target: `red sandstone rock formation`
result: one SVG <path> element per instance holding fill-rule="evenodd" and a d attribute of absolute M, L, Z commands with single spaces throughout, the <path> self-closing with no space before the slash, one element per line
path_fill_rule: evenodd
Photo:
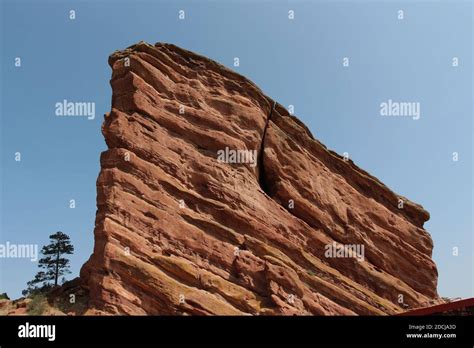
<path fill-rule="evenodd" d="M 108 58 L 113 71 L 111 83 L 113 91 L 112 110 L 106 115 L 102 130 L 109 148 L 101 157 L 101 171 L 97 183 L 98 194 L 94 252 L 81 271 L 81 277 L 90 290 L 90 304 L 94 312 L 115 314 L 294 315 L 372 315 L 393 314 L 437 298 L 437 269 L 431 258 L 433 243 L 423 224 L 430 216 L 423 208 L 394 193 L 378 180 L 318 142 L 304 124 L 267 96 L 249 80 L 211 60 L 169 44 L 139 43 Z M 226 149 L 257 151 L 256 161 L 249 163 L 227 163 L 218 160 L 218 152 Z M 364 257 L 328 257 L 327 247 L 347 245 L 364 246 Z M 404 208 L 398 208 L 400 198 Z"/>

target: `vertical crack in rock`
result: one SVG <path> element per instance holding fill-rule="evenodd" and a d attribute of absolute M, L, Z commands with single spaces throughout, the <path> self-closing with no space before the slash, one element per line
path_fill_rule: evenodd
<path fill-rule="evenodd" d="M 103 123 L 102 131 L 109 149 L 100 154 L 101 169 L 97 182 L 97 209 L 94 234 L 95 241 L 93 254 L 81 269 L 81 281 L 90 293 L 89 313 L 119 314 L 214 315 L 378 315 L 393 314 L 439 300 L 436 290 L 437 270 L 431 256 L 433 246 L 431 238 L 422 225 L 430 216 L 421 206 L 404 198 L 404 209 L 396 208 L 400 197 L 374 177 L 330 150 L 314 138 L 308 128 L 246 78 L 207 58 L 170 44 L 141 42 L 108 57 L 112 72 L 112 106 Z M 225 149 L 257 149 L 257 169 L 242 164 L 217 160 L 216 153 Z M 358 249 L 343 249 L 351 245 Z"/>
<path fill-rule="evenodd" d="M 266 120 L 262 136 L 260 147 L 258 154 L 258 171 L 260 187 L 261 187 L 263 191 L 269 194 L 268 187 L 266 183 L 264 169 L 264 156 L 265 140 L 267 129 L 271 120 L 271 118 L 276 106 L 276 101 L 273 101 L 273 105 L 272 106 L 269 114 Z"/>

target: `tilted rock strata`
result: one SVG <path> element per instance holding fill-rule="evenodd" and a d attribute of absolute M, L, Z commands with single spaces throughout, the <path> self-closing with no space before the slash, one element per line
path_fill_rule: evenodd
<path fill-rule="evenodd" d="M 102 130 L 109 148 L 101 157 L 101 170 L 97 183 L 98 194 L 94 253 L 81 270 L 81 277 L 90 290 L 90 304 L 96 311 L 113 314 L 284 315 L 370 315 L 393 314 L 436 298 L 437 269 L 431 259 L 432 241 L 422 225 L 430 216 L 422 207 L 404 199 L 403 209 L 398 208 L 399 197 L 376 179 L 319 143 L 304 125 L 247 79 L 213 61 L 172 45 L 139 43 L 123 51 L 112 54 L 108 60 L 113 72 L 111 83 L 113 91 L 112 110 L 106 115 Z M 362 260 L 352 257 L 325 257 L 325 249 L 331 243 L 364 245 L 365 256 Z M 225 148 L 257 151 L 257 163 L 227 163 L 217 160 L 217 153 Z"/>

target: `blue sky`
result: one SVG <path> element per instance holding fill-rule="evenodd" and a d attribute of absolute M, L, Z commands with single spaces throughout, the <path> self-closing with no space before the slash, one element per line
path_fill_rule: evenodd
<path fill-rule="evenodd" d="M 424 206 L 431 213 L 431 220 L 424 225 L 434 239 L 434 258 L 439 270 L 439 294 L 450 297 L 473 297 L 472 142 L 472 78 L 472 3 L 467 1 L 193 1 L 2 1 L 1 5 L 1 101 L 1 161 L 0 242 L 46 244 L 51 233 L 60 230 L 70 235 L 77 251 L 71 260 L 73 278 L 92 251 L 96 193 L 95 184 L 99 170 L 99 154 L 106 148 L 100 129 L 103 114 L 110 109 L 111 93 L 109 82 L 111 71 L 107 64 L 109 54 L 139 41 L 172 43 L 212 58 L 251 79 L 267 94 L 285 106 L 294 105 L 296 115 L 307 124 L 317 138 L 338 153 L 348 152 L 355 163 L 380 179 L 396 192 Z M 24 259 L 0 259 L 0 292 L 7 291 L 11 297 L 18 297 L 37 270 L 36 264 Z M 379 104 L 389 99 L 421 103 L 421 119 L 381 117 Z M 96 119 L 56 117 L 54 104 L 63 100 L 96 102 Z M 186 20 L 178 20 L 178 10 L 185 10 Z M 76 20 L 69 20 L 69 10 L 76 10 Z M 240 57 L 240 67 L 232 67 L 234 57 Z M 69 209 L 70 198 L 76 200 L 76 209 Z M 288 10 L 294 10 L 295 20 L 288 20 Z M 349 68 L 342 65 L 343 57 L 349 57 Z M 458 57 L 459 66 L 452 67 L 452 57 Z M 453 152 L 459 152 L 459 162 L 452 161 Z M 21 67 L 15 67 L 15 57 L 21 57 Z M 15 152 L 21 152 L 21 162 L 15 162 Z M 459 247 L 459 256 L 452 256 L 453 247 Z M 399 10 L 404 10 L 404 20 L 397 19 Z"/>

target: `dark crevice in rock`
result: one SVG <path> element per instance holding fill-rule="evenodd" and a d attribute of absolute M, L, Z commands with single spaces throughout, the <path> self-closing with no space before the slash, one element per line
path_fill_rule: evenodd
<path fill-rule="evenodd" d="M 263 191 L 268 194 L 269 190 L 269 188 L 267 184 L 265 179 L 264 166 L 264 148 L 265 140 L 267 129 L 271 120 L 271 118 L 276 106 L 276 101 L 273 101 L 273 104 L 266 122 L 263 132 L 260 147 L 258 154 L 257 161 L 258 159 L 258 166 L 259 174 L 258 172 L 259 180 L 259 184 Z"/>

